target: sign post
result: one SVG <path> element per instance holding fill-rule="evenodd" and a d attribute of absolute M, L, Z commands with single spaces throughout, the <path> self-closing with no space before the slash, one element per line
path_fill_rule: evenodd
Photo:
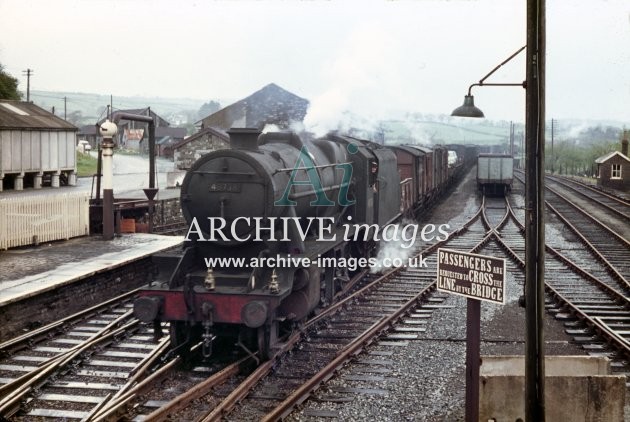
<path fill-rule="evenodd" d="M 479 378 L 480 356 L 480 300 L 501 304 L 505 304 L 505 279 L 506 265 L 504 259 L 446 249 L 438 249 L 437 282 L 437 290 L 467 297 L 466 390 L 466 422 L 478 422 L 479 412 Z"/>

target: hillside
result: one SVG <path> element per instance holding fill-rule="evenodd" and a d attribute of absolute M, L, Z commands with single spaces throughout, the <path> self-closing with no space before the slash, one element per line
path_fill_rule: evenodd
<path fill-rule="evenodd" d="M 148 107 L 175 126 L 186 127 L 193 133 L 193 124 L 209 113 L 199 113 L 201 106 L 213 99 L 204 101 L 199 99 L 128 96 L 122 97 L 91 93 L 45 91 L 33 90 L 30 97 L 34 103 L 48 110 L 54 108 L 57 115 L 64 117 L 64 97 L 66 101 L 66 120 L 78 126 L 93 124 L 105 115 L 107 105 L 112 101 L 114 109 L 136 109 Z M 371 130 L 375 137 L 382 139 L 387 143 L 398 143 L 417 142 L 429 144 L 466 143 L 483 145 L 498 144 L 508 144 L 510 122 L 478 119 L 454 118 L 446 115 L 414 112 L 402 115 L 398 118 L 378 122 Z M 599 144 L 617 139 L 622 127 L 628 127 L 628 122 L 606 121 L 590 121 L 564 119 L 555 121 L 554 136 L 557 142 L 568 141 L 584 145 Z M 518 144 L 524 131 L 523 123 L 515 123 L 515 142 Z M 549 143 L 551 137 L 550 120 L 548 120 L 546 137 Z M 233 100 L 223 99 L 215 100 L 224 106 L 230 104 Z M 366 122 L 369 127 L 374 123 Z M 357 117 L 358 122 L 363 121 Z"/>
<path fill-rule="evenodd" d="M 136 109 L 149 107 L 158 114 L 170 122 L 175 126 L 184 125 L 190 120 L 196 121 L 198 111 L 204 102 L 203 100 L 183 98 L 142 97 L 138 96 L 122 97 L 115 96 L 112 98 L 108 95 L 88 93 L 41 91 L 32 90 L 30 99 L 36 104 L 48 110 L 55 108 L 55 114 L 64 117 L 64 97 L 66 101 L 66 119 L 77 126 L 93 124 L 103 116 L 111 100 L 114 109 Z"/>

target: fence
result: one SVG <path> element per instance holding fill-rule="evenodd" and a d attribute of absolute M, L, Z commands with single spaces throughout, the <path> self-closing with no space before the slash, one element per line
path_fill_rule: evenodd
<path fill-rule="evenodd" d="M 89 234 L 89 196 L 85 194 L 57 194 L 30 196 L 17 195 L 13 197 L 0 199 L 0 250 L 20 246 L 81 236 Z"/>

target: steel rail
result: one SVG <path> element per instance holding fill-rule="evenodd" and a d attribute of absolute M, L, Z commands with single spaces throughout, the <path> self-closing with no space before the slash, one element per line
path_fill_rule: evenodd
<path fill-rule="evenodd" d="M 38 383 L 42 383 L 56 371 L 64 367 L 77 358 L 84 352 L 100 343 L 110 339 L 129 330 L 139 324 L 138 320 L 132 321 L 118 328 L 114 329 L 118 324 L 131 316 L 132 311 L 130 311 L 108 325 L 81 344 L 78 345 L 46 362 L 36 370 L 31 372 L 9 384 L 3 386 L 3 391 L 5 387 L 12 386 L 14 389 L 0 400 L 0 415 L 9 416 L 7 413 L 13 414 L 17 409 L 15 408 L 28 392 L 32 390 L 34 385 Z"/>
<path fill-rule="evenodd" d="M 285 352 L 275 354 L 273 359 L 266 362 L 260 366 L 236 389 L 208 414 L 202 420 L 203 422 L 216 421 L 231 410 L 236 403 L 247 395 L 251 390 L 271 369 L 277 357 Z M 292 343 L 296 343 L 307 328 L 312 326 L 323 319 L 331 316 L 344 305 L 367 293 L 374 288 L 403 270 L 400 268 L 395 268 L 390 270 L 356 292 L 331 306 L 325 308 L 323 312 L 311 319 L 300 328 L 300 332 L 292 339 Z M 459 229 L 455 233 L 459 235 L 467 230 L 480 216 L 482 207 Z M 430 246 L 416 255 L 420 255 L 433 252 L 440 246 L 447 242 L 454 234 L 445 239 Z M 283 350 L 289 351 L 290 348 L 283 347 Z"/>
<path fill-rule="evenodd" d="M 273 367 L 279 357 L 291 350 L 300 339 L 301 334 L 296 331 L 289 339 L 274 355 L 273 358 L 265 362 L 259 366 L 234 390 L 217 406 L 208 414 L 201 419 L 201 422 L 206 422 L 219 420 L 222 416 L 230 411 L 236 403 L 246 396 L 257 383 L 268 374 Z"/>
<path fill-rule="evenodd" d="M 575 227 L 563 214 L 547 201 L 546 204 L 549 208 L 575 235 L 579 237 L 581 241 L 607 268 L 613 277 L 623 284 L 628 288 L 630 288 L 630 283 L 617 269 L 583 234 L 580 230 Z"/>
<path fill-rule="evenodd" d="M 590 273 L 568 258 L 564 254 L 547 244 L 545 246 L 546 251 L 550 253 L 576 272 L 594 282 L 611 294 L 617 297 L 618 301 L 630 304 L 630 299 L 624 293 L 620 292 Z M 609 262 L 600 254 L 598 250 L 588 243 L 591 248 L 592 252 L 599 256 L 603 261 L 607 270 L 614 272 L 614 276 L 620 278 L 622 282 L 625 280 Z M 523 234 L 525 229 L 523 224 L 518 219 L 514 213 L 509 201 L 507 201 L 508 208 L 513 220 L 518 226 Z M 561 220 L 573 228 L 573 226 L 560 214 L 550 205 L 549 205 L 555 213 L 557 213 Z M 516 258 L 516 255 L 502 240 L 498 239 L 503 247 L 509 250 L 512 255 Z M 584 242 L 588 242 L 585 238 Z"/>
<path fill-rule="evenodd" d="M 98 312 L 102 311 L 116 303 L 128 299 L 137 293 L 140 289 L 136 289 L 113 298 L 101 303 L 44 326 L 15 338 L 11 339 L 0 344 L 0 352 L 7 354 L 20 350 L 20 346 L 27 347 L 31 345 L 35 337 L 47 335 L 52 331 L 58 328 L 61 330 L 64 325 L 82 319 L 87 318 Z"/>
<path fill-rule="evenodd" d="M 90 413 L 85 419 L 87 422 L 93 420 L 96 416 L 110 411 L 111 408 L 118 409 L 119 407 L 119 399 L 127 394 L 148 372 L 158 359 L 166 353 L 170 346 L 170 338 L 166 337 L 159 342 L 157 347 L 147 356 L 138 363 L 130 372 L 131 377 L 114 395 L 109 395 L 94 409 Z"/>
<path fill-rule="evenodd" d="M 99 331 L 95 333 L 80 344 L 74 346 L 65 352 L 59 354 L 51 357 L 47 361 L 41 362 L 36 370 L 29 372 L 7 384 L 0 386 L 0 395 L 7 391 L 17 389 L 22 384 L 46 369 L 49 365 L 53 364 L 68 355 L 87 344 L 91 344 L 94 340 L 99 338 L 99 336 L 104 335 L 124 321 L 129 318 L 131 311 L 128 312 L 120 316 Z M 0 400 L 0 406 L 3 404 L 2 400 Z"/>
<path fill-rule="evenodd" d="M 546 178 L 561 180 L 565 182 L 572 183 L 580 186 L 606 197 L 611 200 L 615 201 L 621 205 L 630 206 L 630 200 L 613 195 L 601 189 L 596 188 L 590 185 L 580 181 L 568 177 L 556 175 L 546 175 Z"/>
<path fill-rule="evenodd" d="M 104 422 L 112 419 L 117 420 L 116 413 L 131 400 L 154 387 L 153 384 L 166 377 L 169 372 L 177 365 L 181 362 L 181 358 L 178 356 L 160 368 L 131 388 L 125 393 L 108 403 L 107 407 L 101 410 L 94 415 L 92 419 L 95 422 Z"/>
<path fill-rule="evenodd" d="M 435 279 L 431 284 L 423 289 L 415 296 L 402 305 L 398 310 L 386 317 L 383 317 L 342 349 L 335 358 L 317 373 L 299 387 L 281 403 L 260 420 L 264 422 L 276 421 L 285 417 L 299 404 L 308 398 L 320 385 L 331 377 L 337 369 L 359 352 L 363 347 L 385 332 L 390 328 L 411 309 L 419 306 L 425 298 L 436 290 L 437 283 Z M 482 239 L 470 251 L 471 253 L 483 247 L 497 233 L 491 228 Z M 481 211 L 482 215 L 485 202 L 485 197 L 480 209 L 466 225 L 467 227 L 479 217 Z M 433 253 L 437 247 L 433 244 L 429 253 Z M 206 419 L 202 422 L 215 421 L 219 419 Z M 465 231 L 458 231 L 461 236 Z"/>
<path fill-rule="evenodd" d="M 585 193 L 581 191 L 577 188 L 562 180 L 547 176 L 547 180 L 548 179 L 565 187 L 587 199 L 596 203 L 607 210 L 613 213 L 626 220 L 626 221 L 630 221 L 630 215 L 623 212 L 607 204 L 602 202 L 598 199 L 589 196 Z M 630 210 L 630 205 L 626 203 L 620 202 L 626 209 Z M 596 193 L 601 194 L 600 191 Z M 608 198 L 615 199 L 610 197 Z"/>
<path fill-rule="evenodd" d="M 384 280 L 388 279 L 403 270 L 402 268 L 393 268 L 356 292 L 340 301 L 326 308 L 324 312 L 311 319 L 304 325 L 303 329 L 310 327 L 316 323 L 327 317 L 347 303 L 361 296 L 379 285 Z M 415 256 L 419 256 L 432 252 L 449 241 L 454 236 L 458 236 L 465 232 L 481 215 L 483 204 L 474 215 L 464 224 L 447 238 L 432 245 L 425 249 L 418 252 Z"/>
<path fill-rule="evenodd" d="M 587 213 L 582 209 L 574 204 L 567 198 L 561 194 L 556 190 L 548 186 L 544 187 L 557 196 L 588 219 L 600 227 L 605 231 L 614 237 L 623 245 L 630 250 L 630 241 L 627 240 L 605 224 Z M 549 204 L 549 200 L 545 200 L 545 204 Z"/>
<path fill-rule="evenodd" d="M 384 280 L 391 278 L 395 273 L 400 272 L 401 268 L 394 268 L 379 277 L 368 285 L 332 306 L 326 308 L 319 314 L 300 327 L 274 355 L 272 359 L 262 364 L 209 414 L 205 415 L 203 421 L 216 420 L 231 410 L 236 403 L 248 394 L 251 390 L 273 367 L 275 360 L 290 350 L 300 339 L 307 329 L 323 319 L 331 316 L 346 303 L 366 293 Z M 163 420 L 173 413 L 184 408 L 190 402 L 209 393 L 212 388 L 216 387 L 217 381 L 208 381 L 193 389 L 191 394 L 185 393 L 174 399 L 166 405 L 148 415 L 146 420 L 155 421 Z M 419 255 L 433 251 L 453 236 L 461 234 L 479 218 L 482 208 L 481 206 L 478 211 L 459 229 L 446 239 L 437 243 L 418 253 Z M 362 271 L 354 276 L 350 283 L 344 288 L 345 293 L 365 275 L 367 271 Z M 220 378 L 226 379 L 232 376 L 231 371 Z M 101 411 L 97 420 L 105 420 Z"/>
<path fill-rule="evenodd" d="M 612 335 L 610 334 L 613 330 L 599 318 L 593 318 L 589 316 L 561 294 L 547 282 L 545 282 L 545 289 L 551 296 L 556 298 L 563 306 L 570 308 L 572 314 L 576 315 L 580 319 L 587 322 L 587 324 L 593 328 L 612 343 L 622 350 L 628 355 L 630 355 L 630 347 L 627 341 L 616 334 Z M 557 257 L 562 262 L 568 265 L 574 270 L 577 268 L 576 273 L 597 283 L 598 287 L 602 288 L 616 297 L 618 301 L 622 301 L 628 303 L 629 299 L 622 294 L 601 281 L 577 265 L 547 244 L 545 244 L 546 250 Z M 516 262 L 521 268 L 525 269 L 525 262 L 516 256 Z M 521 227 L 522 225 L 518 219 L 515 219 Z"/>
<path fill-rule="evenodd" d="M 546 283 L 545 289 L 565 307 L 569 308 L 572 314 L 592 328 L 601 336 L 607 339 L 607 343 L 625 354 L 626 358 L 630 356 L 630 346 L 626 340 L 614 333 L 612 329 L 599 318 L 595 317 L 591 317 L 581 310 L 568 299 L 551 286 Z M 630 317 L 630 311 L 628 313 Z"/>
<path fill-rule="evenodd" d="M 170 415 L 187 407 L 189 403 L 204 396 L 210 392 L 213 388 L 239 373 L 241 365 L 252 357 L 247 356 L 229 365 L 222 369 L 184 393 L 176 397 L 166 404 L 162 406 L 146 416 L 145 421 L 159 421 L 166 420 Z"/>

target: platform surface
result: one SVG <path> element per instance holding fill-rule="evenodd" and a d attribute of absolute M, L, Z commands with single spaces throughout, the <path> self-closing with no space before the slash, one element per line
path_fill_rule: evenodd
<path fill-rule="evenodd" d="M 46 243 L 36 246 L 0 251 L 0 307 L 84 278 L 111 268 L 115 268 L 164 250 L 182 244 L 183 236 L 167 236 L 151 234 L 136 233 L 123 235 L 110 241 L 105 241 L 99 236 L 77 238 L 66 241 Z"/>

